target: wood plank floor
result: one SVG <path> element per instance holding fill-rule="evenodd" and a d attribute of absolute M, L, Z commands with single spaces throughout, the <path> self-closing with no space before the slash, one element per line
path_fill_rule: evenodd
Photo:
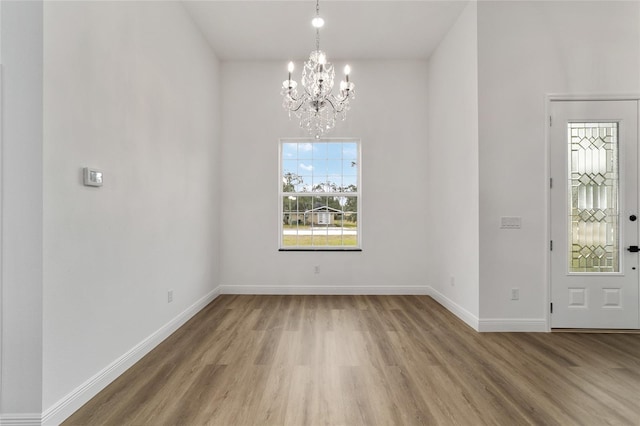
<path fill-rule="evenodd" d="M 222 295 L 68 419 L 64 425 L 464 425 L 640 425 L 640 334 L 476 333 L 428 296 L 246 296 Z"/>

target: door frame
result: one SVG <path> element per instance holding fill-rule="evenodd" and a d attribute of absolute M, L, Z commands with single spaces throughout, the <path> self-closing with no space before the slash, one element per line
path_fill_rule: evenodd
<path fill-rule="evenodd" d="M 551 148 L 550 115 L 552 102 L 563 101 L 639 101 L 638 116 L 638 125 L 640 128 L 640 93 L 614 94 L 578 94 L 556 93 L 549 93 L 545 95 L 544 125 L 545 131 L 545 181 L 544 179 L 546 208 L 545 228 L 547 237 L 545 247 L 546 253 L 544 266 L 547 283 L 545 287 L 546 294 L 544 308 L 547 332 L 551 332 L 551 314 L 550 309 L 552 289 L 551 274 L 551 252 L 550 248 L 551 234 L 551 190 L 550 186 L 551 172 Z M 640 166 L 640 141 L 639 139 L 638 160 Z"/>

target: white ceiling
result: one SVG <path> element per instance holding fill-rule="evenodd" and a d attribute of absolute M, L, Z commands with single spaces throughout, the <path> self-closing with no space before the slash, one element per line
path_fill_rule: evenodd
<path fill-rule="evenodd" d="M 319 10 L 326 23 L 321 32 L 321 49 L 326 51 L 330 60 L 343 59 L 357 60 L 364 59 L 424 59 L 428 57 L 457 18 L 468 1 L 450 0 L 421 0 L 406 1 L 398 0 L 378 1 L 321 0 Z M 315 0 L 271 1 L 216 0 L 202 1 L 183 0 L 187 9 L 221 60 L 297 60 L 306 59 L 310 51 L 315 48 L 315 30 L 310 23 L 315 14 Z"/>

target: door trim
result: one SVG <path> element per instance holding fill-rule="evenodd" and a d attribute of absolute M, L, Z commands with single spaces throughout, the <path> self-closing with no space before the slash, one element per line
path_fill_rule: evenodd
<path fill-rule="evenodd" d="M 551 305 L 551 251 L 549 246 L 551 239 L 551 190 L 550 186 L 551 172 L 551 162 L 550 117 L 551 103 L 559 101 L 638 101 L 640 104 L 640 93 L 601 94 L 580 94 L 558 93 L 546 93 L 545 98 L 544 118 L 545 138 L 545 148 L 544 146 L 545 160 L 545 207 L 546 212 L 545 223 L 545 234 L 547 237 L 545 247 L 546 253 L 544 266 L 547 283 L 545 287 L 546 295 L 544 308 L 546 323 L 546 328 L 548 332 L 552 332 L 550 307 Z M 640 128 L 640 108 L 638 108 L 638 125 Z M 638 164 L 640 164 L 640 148 L 639 153 Z"/>

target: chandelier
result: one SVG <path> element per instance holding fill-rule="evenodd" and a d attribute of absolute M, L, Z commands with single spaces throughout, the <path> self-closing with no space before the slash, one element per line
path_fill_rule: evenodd
<path fill-rule="evenodd" d="M 345 80 L 340 82 L 340 90 L 337 96 L 332 94 L 335 74 L 333 66 L 327 59 L 326 55 L 320 48 L 320 29 L 324 24 L 324 20 L 320 17 L 319 8 L 319 0 L 316 0 L 316 17 L 312 20 L 312 24 L 316 29 L 316 49 L 309 55 L 309 60 L 305 61 L 301 80 L 303 89 L 302 93 L 298 93 L 296 81 L 291 79 L 291 74 L 295 68 L 293 62 L 288 63 L 288 79 L 283 82 L 282 94 L 284 98 L 283 107 L 289 112 L 289 119 L 293 114 L 299 121 L 300 127 L 306 130 L 317 138 L 330 131 L 335 125 L 337 119 L 344 120 L 350 107 L 349 103 L 354 97 L 354 84 L 349 81 L 350 68 L 347 64 L 344 69 Z"/>

